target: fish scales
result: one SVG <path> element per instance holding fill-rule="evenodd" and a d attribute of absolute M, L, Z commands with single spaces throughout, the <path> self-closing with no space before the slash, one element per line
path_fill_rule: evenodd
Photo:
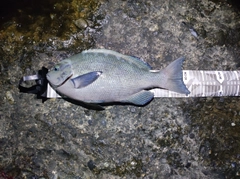
<path fill-rule="evenodd" d="M 135 64 L 128 64 L 122 57 L 118 58 L 112 54 L 107 55 L 99 53 L 97 55 L 97 59 L 93 53 L 89 53 L 85 58 L 83 53 L 82 56 L 77 56 L 73 60 L 73 70 L 74 76 L 84 74 L 90 71 L 102 71 L 104 68 L 104 72 L 95 83 L 91 84 L 93 88 L 97 89 L 105 86 L 109 87 L 104 89 L 107 91 L 99 91 L 99 93 L 103 93 L 108 92 L 108 96 L 110 92 L 115 93 L 117 89 L 115 88 L 121 85 L 122 87 L 119 93 L 120 95 L 120 92 L 125 93 L 133 93 L 136 91 L 131 91 L 128 89 L 136 90 L 143 89 L 146 85 L 150 87 L 150 84 L 156 76 L 152 74 L 143 69 L 137 68 Z M 86 63 L 81 63 L 81 66 L 77 65 L 79 58 L 85 59 L 84 62 Z M 110 80 L 103 80 L 107 76 L 111 76 L 111 78 L 107 78 Z M 113 95 L 116 97 L 116 94 Z"/>

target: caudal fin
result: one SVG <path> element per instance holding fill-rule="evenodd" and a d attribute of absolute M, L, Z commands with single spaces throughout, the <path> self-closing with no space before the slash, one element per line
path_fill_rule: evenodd
<path fill-rule="evenodd" d="M 165 80 L 164 88 L 165 88 L 171 91 L 178 92 L 176 93 L 190 94 L 190 92 L 185 85 L 183 81 L 182 64 L 185 59 L 186 58 L 182 57 L 178 59 L 169 64 L 166 68 L 161 71 L 164 75 L 165 79 L 164 82 Z"/>

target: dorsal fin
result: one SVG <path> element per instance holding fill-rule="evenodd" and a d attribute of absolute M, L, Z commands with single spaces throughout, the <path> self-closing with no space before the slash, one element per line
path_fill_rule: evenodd
<path fill-rule="evenodd" d="M 138 57 L 134 56 L 129 56 L 127 57 L 132 58 L 130 59 L 134 61 L 134 65 L 135 64 L 141 68 L 148 69 L 146 70 L 151 70 L 152 68 L 149 64 L 142 59 Z"/>

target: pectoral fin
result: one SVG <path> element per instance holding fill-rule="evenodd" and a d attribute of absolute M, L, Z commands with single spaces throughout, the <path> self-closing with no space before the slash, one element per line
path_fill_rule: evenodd
<path fill-rule="evenodd" d="M 94 82 L 94 81 L 98 79 L 98 77 L 103 73 L 100 71 L 95 71 L 93 72 L 87 73 L 79 76 L 72 79 L 71 80 L 74 86 L 74 88 L 81 88 L 89 85 Z"/>

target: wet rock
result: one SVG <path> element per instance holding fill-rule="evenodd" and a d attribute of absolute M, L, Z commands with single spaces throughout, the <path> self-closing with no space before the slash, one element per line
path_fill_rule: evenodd
<path fill-rule="evenodd" d="M 84 29 L 88 27 L 88 24 L 86 20 L 82 18 L 79 19 L 74 21 L 74 24 L 80 29 Z"/>
<path fill-rule="evenodd" d="M 63 99 L 48 100 L 42 104 L 34 95 L 26 94 L 19 94 L 17 88 L 18 80 L 24 75 L 34 74 L 43 66 L 50 68 L 58 61 L 89 48 L 107 48 L 129 55 L 133 55 L 141 57 L 155 68 L 161 69 L 171 61 L 183 55 L 187 57 L 183 69 L 196 70 L 236 70 L 236 64 L 239 60 L 239 18 L 236 12 L 224 1 L 220 3 L 205 0 L 201 1 L 147 1 L 123 0 L 101 1 L 101 7 L 97 1 L 88 0 L 78 1 L 72 1 L 53 2 L 47 13 L 35 15 L 20 10 L 21 17 L 13 19 L 1 29 L 0 42 L 1 90 L 5 92 L 0 93 L 0 150 L 0 169 L 9 170 L 9 176 L 19 178 L 147 178 L 219 178 L 225 175 L 232 179 L 240 173 L 237 165 L 239 158 L 239 131 L 240 118 L 239 99 L 230 97 L 220 98 L 192 98 L 180 99 L 168 98 L 154 99 L 149 105 L 142 107 L 123 105 L 106 106 L 104 111 L 89 110 L 80 105 L 71 104 Z M 198 34 L 198 39 L 194 38 L 189 29 L 180 25 L 184 21 L 191 25 Z M 83 19 L 78 28 L 72 21 Z"/>
<path fill-rule="evenodd" d="M 14 103 L 14 99 L 11 91 L 7 91 L 6 94 L 6 98 L 10 104 L 13 104 Z"/>
<path fill-rule="evenodd" d="M 93 161 L 91 160 L 89 160 L 87 164 L 87 165 L 90 170 L 94 170 L 95 167 L 96 169 L 96 167 Z"/>

